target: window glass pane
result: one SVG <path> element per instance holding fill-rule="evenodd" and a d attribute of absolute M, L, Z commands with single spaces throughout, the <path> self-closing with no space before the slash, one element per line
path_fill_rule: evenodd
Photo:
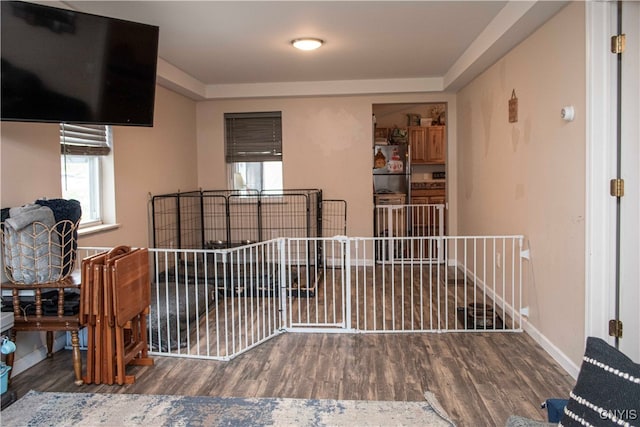
<path fill-rule="evenodd" d="M 62 194 L 65 199 L 73 199 L 77 200 L 81 203 L 82 213 L 81 224 L 95 223 L 101 221 L 100 212 L 100 188 L 99 181 L 100 173 L 99 164 L 100 158 L 95 156 L 67 155 L 61 157 Z"/>
<path fill-rule="evenodd" d="M 245 168 L 245 173 L 244 177 L 247 189 L 258 190 L 262 190 L 262 179 L 261 162 L 247 162 L 243 164 Z"/>
<path fill-rule="evenodd" d="M 247 189 L 254 190 L 263 190 L 267 189 L 274 190 L 278 190 L 282 189 L 282 162 L 276 161 L 271 162 L 237 162 L 229 165 L 231 183 L 229 187 L 238 190 L 243 190 Z"/>
<path fill-rule="evenodd" d="M 263 190 L 282 190 L 282 162 L 263 162 Z"/>

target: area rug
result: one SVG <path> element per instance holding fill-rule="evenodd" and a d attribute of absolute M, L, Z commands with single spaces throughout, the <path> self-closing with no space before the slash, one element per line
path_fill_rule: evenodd
<path fill-rule="evenodd" d="M 67 393 L 39 392 L 31 391 L 0 413 L 2 426 L 144 426 L 448 426 L 455 426 L 430 392 L 425 392 L 425 401 L 415 402 L 336 400 L 317 400 L 274 398 L 231 398 L 125 394 Z"/>

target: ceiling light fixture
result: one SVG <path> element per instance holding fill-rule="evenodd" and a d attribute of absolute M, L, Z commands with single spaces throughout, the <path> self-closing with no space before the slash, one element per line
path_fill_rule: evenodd
<path fill-rule="evenodd" d="M 296 48 L 302 50 L 314 50 L 320 47 L 324 43 L 323 40 L 315 38 L 302 38 L 298 39 L 292 40 L 291 44 Z"/>

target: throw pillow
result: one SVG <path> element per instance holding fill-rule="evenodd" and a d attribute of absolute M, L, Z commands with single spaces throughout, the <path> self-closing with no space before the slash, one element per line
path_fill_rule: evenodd
<path fill-rule="evenodd" d="M 587 341 L 585 353 L 577 381 L 564 412 L 560 425 L 567 426 L 640 426 L 640 365 L 635 363 L 622 353 L 599 338 L 589 337 Z"/>

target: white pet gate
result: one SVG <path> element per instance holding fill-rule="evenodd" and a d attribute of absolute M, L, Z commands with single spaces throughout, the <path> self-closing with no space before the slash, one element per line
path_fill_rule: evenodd
<path fill-rule="evenodd" d="M 501 332 L 522 330 L 521 308 L 522 304 L 523 262 L 529 253 L 523 249 L 523 236 L 445 237 L 316 238 L 282 238 L 234 248 L 210 250 L 149 249 L 151 259 L 152 295 L 148 340 L 153 354 L 172 356 L 227 360 L 283 332 L 386 333 L 431 332 Z M 424 247 L 438 250 L 438 260 L 402 257 L 376 263 L 376 248 L 380 245 L 404 249 Z M 104 248 L 79 248 L 79 260 Z M 307 256 L 310 252 L 322 254 L 322 260 Z"/>

